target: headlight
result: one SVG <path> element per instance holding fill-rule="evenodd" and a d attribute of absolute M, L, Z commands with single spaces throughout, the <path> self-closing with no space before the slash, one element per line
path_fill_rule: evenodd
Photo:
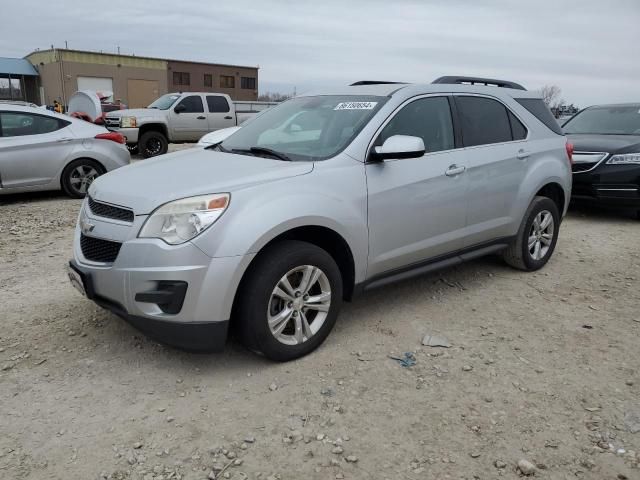
<path fill-rule="evenodd" d="M 137 122 L 136 117 L 132 116 L 125 116 L 121 117 L 121 123 L 120 123 L 122 128 L 134 128 L 137 126 Z"/>
<path fill-rule="evenodd" d="M 618 164 L 622 165 L 627 164 L 640 164 L 640 153 L 630 153 L 626 154 L 620 154 L 612 156 L 606 163 L 609 164 Z"/>
<path fill-rule="evenodd" d="M 146 221 L 139 233 L 138 238 L 159 238 L 172 245 L 181 244 L 194 238 L 213 224 L 225 212 L 231 196 L 227 193 L 191 197 L 170 202 L 163 205 L 155 210 Z"/>

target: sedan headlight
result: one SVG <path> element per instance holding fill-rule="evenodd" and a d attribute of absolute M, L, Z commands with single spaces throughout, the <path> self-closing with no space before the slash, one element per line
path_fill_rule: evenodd
<path fill-rule="evenodd" d="M 609 164 L 617 164 L 621 165 L 630 164 L 640 164 L 640 153 L 630 153 L 626 154 L 618 154 L 611 157 L 606 163 Z"/>
<path fill-rule="evenodd" d="M 213 224 L 224 212 L 228 206 L 231 196 L 227 193 L 204 195 L 186 198 L 166 203 L 155 210 L 145 222 L 138 236 L 140 238 L 159 238 L 171 245 L 181 244 L 194 238 Z"/>
<path fill-rule="evenodd" d="M 137 126 L 137 122 L 136 117 L 132 116 L 125 116 L 121 117 L 121 122 L 120 124 L 122 128 L 134 128 Z"/>

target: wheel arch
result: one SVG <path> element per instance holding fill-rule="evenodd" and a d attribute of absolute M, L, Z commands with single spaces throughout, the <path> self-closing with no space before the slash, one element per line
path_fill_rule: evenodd
<path fill-rule="evenodd" d="M 169 140 L 168 131 L 167 126 L 162 123 L 150 123 L 148 124 L 144 124 L 139 127 L 138 140 L 140 140 L 142 136 L 149 131 L 153 131 L 161 133 Z"/>
<path fill-rule="evenodd" d="M 557 205 L 559 213 L 561 217 L 564 213 L 566 205 L 566 201 L 564 189 L 562 187 L 559 183 L 551 181 L 543 186 L 536 192 L 535 196 L 541 196 L 546 197 L 552 200 Z"/>

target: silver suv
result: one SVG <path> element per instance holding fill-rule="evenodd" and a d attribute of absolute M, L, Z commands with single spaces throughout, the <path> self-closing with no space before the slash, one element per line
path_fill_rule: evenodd
<path fill-rule="evenodd" d="M 216 350 L 224 345 L 229 327 L 248 348 L 283 362 L 310 353 L 322 343 L 335 324 L 342 303 L 370 289 L 499 251 L 510 265 L 529 272 L 541 268 L 551 258 L 571 191 L 570 148 L 541 99 L 516 84 L 488 79 L 446 77 L 426 85 L 361 82 L 337 90 L 299 96 L 265 112 L 221 142 L 204 149 L 191 149 L 124 167 L 94 180 L 80 212 L 69 270 L 70 281 L 89 298 L 160 341 L 190 350 Z"/>

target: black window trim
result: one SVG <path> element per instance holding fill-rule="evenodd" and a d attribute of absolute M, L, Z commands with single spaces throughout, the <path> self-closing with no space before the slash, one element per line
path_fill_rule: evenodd
<path fill-rule="evenodd" d="M 527 125 L 520 115 L 515 112 L 501 99 L 497 97 L 485 94 L 481 94 L 469 92 L 458 92 L 451 94 L 454 99 L 455 104 L 455 97 L 479 97 L 494 100 L 502 104 L 506 111 L 512 113 L 522 124 L 527 132 L 525 138 L 517 140 L 513 139 L 513 130 L 511 126 L 511 122 L 508 116 L 512 140 L 503 142 L 489 143 L 479 145 L 465 146 L 463 142 L 461 148 L 466 149 L 475 148 L 479 148 L 494 145 L 500 145 L 519 142 L 525 142 L 529 140 L 530 134 L 531 132 Z M 456 103 L 456 115 L 459 114 Z M 459 118 L 456 119 L 461 123 Z"/>
<path fill-rule="evenodd" d="M 21 135 L 22 137 L 26 136 L 45 135 L 56 132 L 63 129 L 72 124 L 72 122 L 58 117 L 53 115 L 46 115 L 39 113 L 27 111 L 15 110 L 0 110 L 0 114 L 8 113 L 13 114 L 29 115 L 51 119 L 50 118 L 57 120 L 61 127 L 49 132 L 26 135 Z M 3 134 L 2 122 L 0 117 L 0 138 L 15 138 L 15 136 L 9 137 L 4 137 Z"/>
<path fill-rule="evenodd" d="M 370 140 L 366 150 L 365 163 L 370 163 L 370 155 L 379 136 L 388 123 L 398 114 L 400 110 L 411 102 L 425 98 L 430 98 L 443 97 L 447 99 L 449 103 L 452 119 L 452 123 L 454 131 L 454 148 L 435 152 L 427 152 L 420 158 L 424 158 L 425 156 L 436 155 L 453 151 L 462 147 L 458 147 L 458 135 L 456 131 L 456 119 L 454 114 L 454 110 L 451 105 L 452 101 L 450 93 L 434 92 L 435 93 L 419 94 L 406 99 L 389 114 L 378 127 Z M 374 116 L 371 120 L 375 118 Z"/>

